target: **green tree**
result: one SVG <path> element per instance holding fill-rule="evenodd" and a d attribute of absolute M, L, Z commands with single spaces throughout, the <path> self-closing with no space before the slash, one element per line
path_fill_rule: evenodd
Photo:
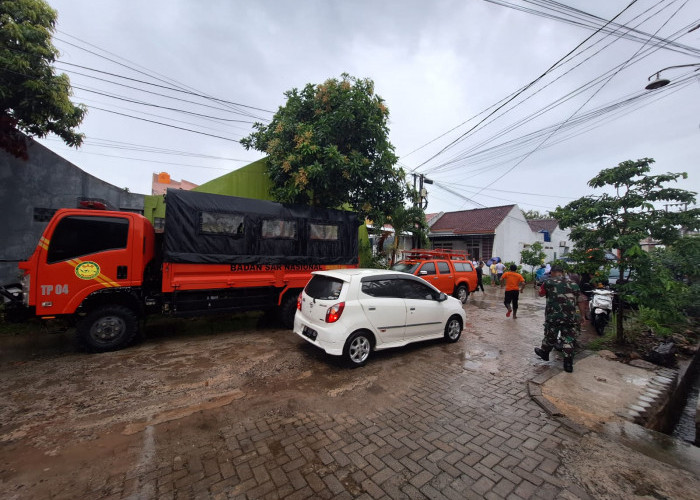
<path fill-rule="evenodd" d="M 418 246 L 423 246 L 427 241 L 427 224 L 424 212 L 420 207 L 416 206 L 407 207 L 402 204 L 393 211 L 387 219 L 387 222 L 392 225 L 394 232 L 394 241 L 391 249 L 390 266 L 395 263 L 401 235 L 409 231 L 418 242 Z"/>
<path fill-rule="evenodd" d="M 694 204 L 696 193 L 685 190 L 665 187 L 667 183 L 687 178 L 687 173 L 670 173 L 648 176 L 654 159 L 644 158 L 636 161 L 628 160 L 612 168 L 605 169 L 587 183 L 590 188 L 612 191 L 595 196 L 583 197 L 555 210 L 552 214 L 563 228 L 571 228 L 570 236 L 579 249 L 617 249 L 620 257 L 616 264 L 621 276 L 625 276 L 628 269 L 640 269 L 646 259 L 639 242 L 650 236 L 664 244 L 671 244 L 682 236 L 679 228 L 698 229 L 700 210 L 669 211 L 664 209 L 662 202 Z M 617 316 L 617 342 L 624 342 L 623 323 L 623 311 L 619 310 Z M 619 288 L 623 299 L 634 299 L 624 286 Z"/>
<path fill-rule="evenodd" d="M 256 123 L 252 134 L 240 141 L 246 149 L 254 148 L 267 154 L 268 172 L 273 185 L 271 194 L 277 201 L 329 207 L 348 206 L 363 216 L 375 221 L 392 212 L 402 204 L 407 192 L 404 171 L 395 167 L 397 161 L 392 144 L 388 141 L 388 122 L 389 112 L 382 98 L 374 94 L 374 85 L 371 79 L 359 79 L 343 74 L 340 80 L 330 79 L 319 85 L 307 84 L 301 91 L 295 88 L 284 93 L 288 102 L 277 111 L 268 125 Z"/>
<path fill-rule="evenodd" d="M 545 252 L 543 250 L 543 246 L 541 242 L 537 241 L 531 245 L 521 251 L 521 263 L 531 266 L 531 272 L 534 276 L 535 270 L 535 266 L 539 266 L 543 263 L 546 256 Z"/>
<path fill-rule="evenodd" d="M 55 133 L 70 146 L 80 147 L 84 136 L 76 131 L 86 112 L 84 105 L 75 105 L 69 100 L 72 93 L 69 78 L 64 74 L 56 75 L 52 66 L 58 54 L 51 40 L 58 14 L 44 0 L 0 0 L 0 147 L 18 157 L 26 158 L 26 144 L 21 132 L 31 136 L 45 137 L 48 133 Z"/>
<path fill-rule="evenodd" d="M 536 210 L 522 210 L 521 208 L 521 211 L 526 220 L 545 219 L 549 217 L 545 214 L 543 214 Z"/>

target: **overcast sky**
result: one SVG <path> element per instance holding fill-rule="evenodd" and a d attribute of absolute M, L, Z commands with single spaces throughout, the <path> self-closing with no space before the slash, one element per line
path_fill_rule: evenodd
<path fill-rule="evenodd" d="M 668 69 L 660 75 L 673 83 L 656 91 L 644 91 L 648 76 L 666 67 L 700 62 L 700 29 L 687 32 L 700 23 L 700 0 L 638 0 L 626 9 L 631 0 L 582 1 L 564 0 L 565 4 L 602 18 L 639 30 L 634 40 L 597 32 L 603 21 L 592 29 L 478 0 L 307 1 L 167 0 L 138 1 L 48 0 L 59 13 L 54 43 L 62 53 L 56 68 L 68 74 L 75 89 L 74 100 L 90 108 L 81 128 L 87 139 L 78 152 L 70 149 L 53 136 L 41 142 L 89 173 L 133 192 L 150 194 L 152 173 L 167 171 L 173 179 L 204 183 L 261 157 L 258 151 L 247 151 L 235 141 L 249 134 L 252 121 L 266 120 L 285 102 L 284 91 L 347 74 L 372 80 L 390 110 L 390 137 L 404 170 L 423 174 L 436 182 L 428 188 L 428 213 L 516 203 L 522 208 L 545 211 L 592 192 L 585 183 L 601 170 L 629 159 L 655 158 L 654 173 L 687 171 L 690 177 L 677 187 L 700 192 L 700 73 L 691 68 Z M 553 15 L 551 2 L 501 1 Z M 565 9 L 558 15 L 571 21 L 573 13 Z M 544 73 L 568 54 L 559 67 Z M 665 41 L 650 41 L 649 33 Z"/>

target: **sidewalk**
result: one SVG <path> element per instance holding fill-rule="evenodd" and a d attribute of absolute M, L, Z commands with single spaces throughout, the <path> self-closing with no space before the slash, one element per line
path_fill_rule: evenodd
<path fill-rule="evenodd" d="M 575 365 L 575 378 L 559 368 L 559 359 L 549 362 L 555 365 L 550 370 L 535 377 L 528 384 L 528 393 L 547 413 L 562 420 L 565 424 L 584 433 L 584 428 L 597 432 L 604 438 L 620 443 L 645 455 L 696 475 L 700 474 L 700 448 L 667 435 L 648 429 L 645 425 L 658 423 L 672 392 L 679 383 L 679 370 L 664 368 L 638 359 L 628 364 L 606 358 L 613 353 L 602 351 L 598 353 L 585 352 L 578 355 Z"/>

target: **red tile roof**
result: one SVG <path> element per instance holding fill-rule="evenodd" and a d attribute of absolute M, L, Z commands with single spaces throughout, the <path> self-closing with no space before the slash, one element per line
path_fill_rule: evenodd
<path fill-rule="evenodd" d="M 533 219 L 527 221 L 530 227 L 533 232 L 538 232 L 543 230 L 547 231 L 551 234 L 558 226 L 558 221 L 555 219 Z"/>
<path fill-rule="evenodd" d="M 450 232 L 454 234 L 490 234 L 494 233 L 497 227 L 516 205 L 508 205 L 504 206 L 445 213 L 430 228 L 431 233 L 442 232 Z"/>

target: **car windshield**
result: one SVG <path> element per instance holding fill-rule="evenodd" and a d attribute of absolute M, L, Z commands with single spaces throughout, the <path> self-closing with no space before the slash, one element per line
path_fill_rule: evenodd
<path fill-rule="evenodd" d="M 342 280 L 326 276 L 314 275 L 305 288 L 305 291 L 307 295 L 315 299 L 326 300 L 333 300 L 338 299 L 344 283 Z"/>
<path fill-rule="evenodd" d="M 413 274 L 418 267 L 420 263 L 398 262 L 391 267 L 391 270 L 408 273 Z"/>

